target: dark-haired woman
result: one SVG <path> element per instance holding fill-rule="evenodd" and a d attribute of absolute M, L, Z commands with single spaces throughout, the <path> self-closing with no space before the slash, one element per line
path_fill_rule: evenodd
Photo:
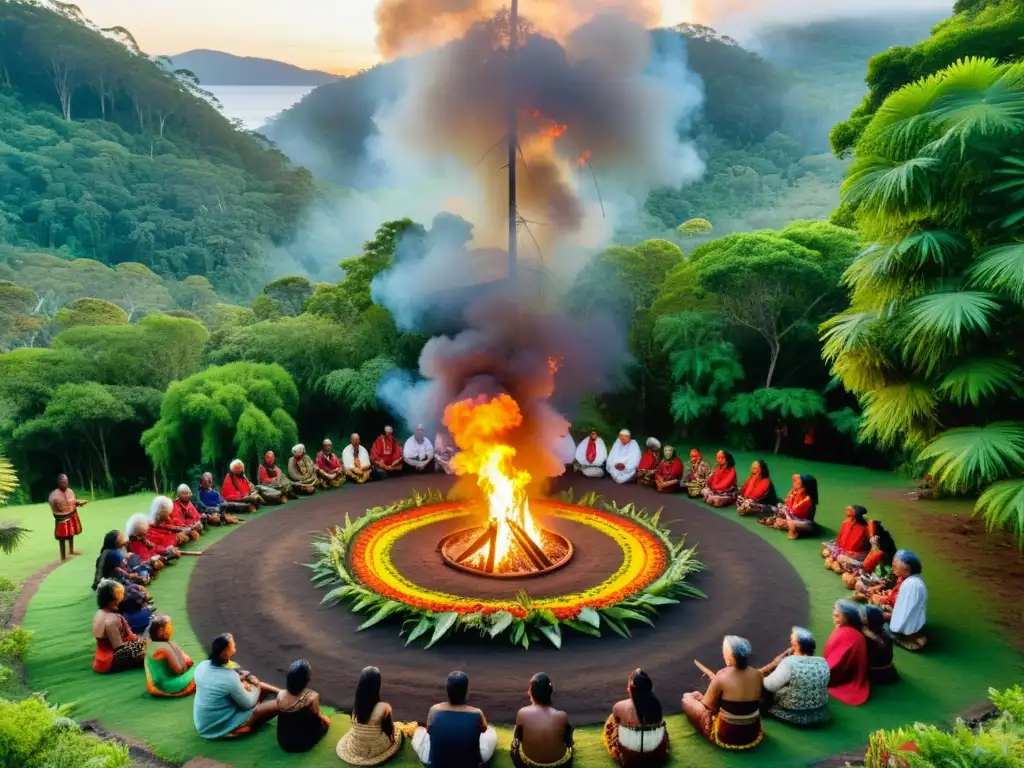
<path fill-rule="evenodd" d="M 843 572 L 843 567 L 839 559 L 842 555 L 855 560 L 863 560 L 867 555 L 870 549 L 868 522 L 866 518 L 867 511 L 864 507 L 857 505 L 846 506 L 845 513 L 845 521 L 841 524 L 836 540 L 822 543 L 821 555 L 825 560 L 825 567 L 839 574 Z"/>
<path fill-rule="evenodd" d="M 892 537 L 879 520 L 869 520 L 867 526 L 869 545 L 869 551 L 861 560 L 848 555 L 840 555 L 837 560 L 841 567 L 844 585 L 849 589 L 857 589 L 859 583 L 866 589 L 874 584 L 880 584 L 884 575 L 890 570 L 897 548 Z"/>
<path fill-rule="evenodd" d="M 323 738 L 330 726 L 330 718 L 320 713 L 318 693 L 310 688 L 311 668 L 307 660 L 301 659 L 292 664 L 287 674 L 285 690 L 278 692 L 276 701 L 279 709 L 277 728 L 277 739 L 280 747 L 287 753 L 303 753 L 309 751 Z"/>
<path fill-rule="evenodd" d="M 610 756 L 625 768 L 645 768 L 664 765 L 668 761 L 669 739 L 663 717 L 661 701 L 653 694 L 653 684 L 651 678 L 641 669 L 636 669 L 629 678 L 627 686 L 628 698 L 617 702 L 604 726 L 603 741 Z"/>
<path fill-rule="evenodd" d="M 860 706 L 868 700 L 870 692 L 870 686 L 868 678 L 868 660 L 866 640 L 862 632 L 862 619 L 859 606 L 855 603 L 841 599 L 835 604 L 833 612 L 833 621 L 835 628 L 829 638 L 824 649 L 824 657 L 828 663 L 830 671 L 829 694 L 841 702 L 853 706 Z"/>
<path fill-rule="evenodd" d="M 401 746 L 403 734 L 399 724 L 394 723 L 390 704 L 381 700 L 382 675 L 377 667 L 367 667 L 362 670 L 357 684 L 352 711 L 350 730 L 339 740 L 336 750 L 338 757 L 350 765 L 367 766 L 381 765 L 396 754 Z"/>
<path fill-rule="evenodd" d="M 236 650 L 234 639 L 230 634 L 223 634 L 214 639 L 209 657 L 197 666 L 194 676 L 196 688 L 193 711 L 193 719 L 197 734 L 206 739 L 230 738 L 250 733 L 278 715 L 279 709 L 276 696 L 280 691 L 276 687 L 263 683 L 248 673 L 242 674 L 230 662 Z"/>
<path fill-rule="evenodd" d="M 113 673 L 141 667 L 144 662 L 147 641 L 138 637 L 132 632 L 125 618 L 117 610 L 124 596 L 124 585 L 112 580 L 102 580 L 96 590 L 98 610 L 94 616 L 92 630 L 96 645 L 93 668 L 97 673 Z"/>
<path fill-rule="evenodd" d="M 172 640 L 173 626 L 170 617 L 166 615 L 153 617 L 150 627 L 150 641 L 146 654 L 145 665 L 148 693 L 152 696 L 160 698 L 178 698 L 191 695 L 195 690 L 194 674 L 195 670 L 193 660 Z"/>
<path fill-rule="evenodd" d="M 803 535 L 812 534 L 817 528 L 814 518 L 818 502 L 818 491 L 816 478 L 806 474 L 793 475 L 792 488 L 783 503 L 772 508 L 772 514 L 759 520 L 760 523 L 782 530 L 787 530 L 789 539 L 796 539 Z"/>
<path fill-rule="evenodd" d="M 134 583 L 145 585 L 151 580 L 151 570 L 142 563 L 141 559 L 134 555 L 130 556 L 126 554 L 127 540 L 119 530 L 112 530 L 105 535 L 99 556 L 96 561 L 96 569 L 92 589 L 96 590 L 100 582 L 104 579 L 112 579 L 123 584 Z"/>
<path fill-rule="evenodd" d="M 760 708 L 764 691 L 762 670 L 748 666 L 752 648 L 746 639 L 731 635 L 724 638 L 722 652 L 726 667 L 716 673 L 707 668 L 700 668 L 712 679 L 705 693 L 695 692 L 685 694 L 682 699 L 683 712 L 697 731 L 715 745 L 732 750 L 752 749 L 758 745 L 763 737 Z"/>
<path fill-rule="evenodd" d="M 458 766 L 462 768 L 474 768 L 487 765 L 496 750 L 498 737 L 496 731 L 489 725 L 483 712 L 466 704 L 469 688 L 469 678 L 463 671 L 452 671 L 446 681 L 447 701 L 436 704 L 428 711 L 426 728 L 417 727 L 412 737 L 412 747 L 423 764 L 437 768 L 444 766 Z"/>
<path fill-rule="evenodd" d="M 879 607 L 872 605 L 867 605 L 864 611 L 865 619 L 862 631 L 866 641 L 868 662 L 868 677 L 871 685 L 888 685 L 899 681 L 900 677 L 893 661 L 893 640 L 884 630 L 886 619 L 883 612 Z"/>
<path fill-rule="evenodd" d="M 770 477 L 769 469 L 766 463 L 760 459 L 753 462 L 750 475 L 740 490 L 736 503 L 737 512 L 742 516 L 757 514 L 764 514 L 767 508 L 778 503 L 777 493 Z"/>
<path fill-rule="evenodd" d="M 737 476 L 734 457 L 729 453 L 724 451 L 719 451 L 716 455 L 716 467 L 712 472 L 702 492 L 704 501 L 714 507 L 723 507 L 735 503 L 737 496 Z"/>
<path fill-rule="evenodd" d="M 517 713 L 515 729 L 510 751 L 513 764 L 516 768 L 557 768 L 571 765 L 573 758 L 573 730 L 566 713 L 552 707 L 553 686 L 547 673 L 538 673 L 531 679 L 528 690 L 530 705 L 522 708 Z"/>

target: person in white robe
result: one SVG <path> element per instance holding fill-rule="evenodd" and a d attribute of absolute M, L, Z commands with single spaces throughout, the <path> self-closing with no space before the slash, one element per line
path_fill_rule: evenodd
<path fill-rule="evenodd" d="M 432 465 L 434 454 L 434 447 L 426 437 L 422 423 L 416 429 L 414 434 L 405 443 L 403 450 L 403 457 L 406 464 L 417 472 L 427 471 Z"/>
<path fill-rule="evenodd" d="M 599 437 L 596 430 L 592 430 L 587 438 L 581 441 L 575 452 L 575 469 L 588 477 L 599 478 L 603 477 L 605 473 L 604 468 L 608 453 L 603 439 Z"/>
<path fill-rule="evenodd" d="M 927 588 L 920 574 L 922 569 L 920 559 L 912 552 L 899 550 L 894 557 L 892 567 L 893 572 L 901 582 L 897 597 L 891 613 L 885 615 L 889 623 L 889 630 L 897 644 L 906 649 L 914 651 L 919 650 L 925 646 L 927 639 L 924 632 L 928 594 Z"/>
<path fill-rule="evenodd" d="M 609 452 L 606 464 L 606 468 L 609 474 L 616 483 L 623 484 L 633 481 L 642 455 L 638 443 L 632 439 L 629 430 L 623 429 L 619 434 L 618 438 Z"/>
<path fill-rule="evenodd" d="M 566 433 L 560 437 L 553 451 L 558 460 L 563 466 L 563 475 L 565 469 L 572 465 L 574 461 L 576 449 L 576 444 L 571 434 L 567 429 Z"/>
<path fill-rule="evenodd" d="M 372 466 L 368 452 L 360 443 L 360 436 L 354 432 L 350 437 L 350 443 L 342 452 L 341 458 L 344 472 L 348 479 L 361 484 L 371 479 Z"/>
<path fill-rule="evenodd" d="M 434 447 L 435 464 L 437 469 L 450 475 L 456 473 L 452 464 L 452 459 L 458 453 L 458 449 L 454 444 L 453 440 L 443 431 L 439 431 L 435 436 Z"/>

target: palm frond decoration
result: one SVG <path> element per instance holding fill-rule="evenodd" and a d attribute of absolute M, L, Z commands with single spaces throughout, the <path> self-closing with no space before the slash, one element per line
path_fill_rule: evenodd
<path fill-rule="evenodd" d="M 991 397 L 1001 390 L 1014 391 L 1024 379 L 1021 368 L 1011 361 L 1001 358 L 975 358 L 964 360 L 947 374 L 937 390 L 957 405 L 980 405 L 982 401 Z"/>
<path fill-rule="evenodd" d="M 1024 422 L 997 422 L 983 426 L 955 428 L 941 433 L 928 443 L 921 453 L 920 459 L 931 462 L 930 471 L 940 488 L 956 492 L 975 489 L 996 481 L 1017 475 L 1024 471 Z"/>
<path fill-rule="evenodd" d="M 1007 529 L 1016 531 L 1019 548 L 1024 549 L 1024 477 L 994 483 L 984 490 L 979 498 L 975 507 L 975 513 L 981 515 L 989 531 Z"/>
<path fill-rule="evenodd" d="M 19 484 L 16 470 L 6 457 L 0 454 L 0 504 L 5 503 L 12 493 L 18 488 Z"/>

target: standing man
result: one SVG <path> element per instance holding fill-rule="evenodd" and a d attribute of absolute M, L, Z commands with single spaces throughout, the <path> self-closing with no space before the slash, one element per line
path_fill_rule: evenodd
<path fill-rule="evenodd" d="M 57 476 L 57 488 L 51 492 L 48 500 L 55 523 L 55 538 L 59 543 L 61 561 L 66 561 L 68 554 L 75 555 L 81 554 L 74 549 L 74 537 L 81 534 L 83 529 L 77 509 L 87 504 L 85 500 L 77 500 L 74 493 L 69 487 L 68 477 L 63 473 Z"/>

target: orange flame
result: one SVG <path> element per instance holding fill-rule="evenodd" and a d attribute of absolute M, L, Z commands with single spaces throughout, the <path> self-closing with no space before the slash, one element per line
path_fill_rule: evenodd
<path fill-rule="evenodd" d="M 505 442 L 509 431 L 519 426 L 523 419 L 519 406 L 511 396 L 503 394 L 491 399 L 481 398 L 460 401 L 446 407 L 443 420 L 460 451 L 451 462 L 457 475 L 474 475 L 488 500 L 490 520 L 498 525 L 495 547 L 495 569 L 499 570 L 513 548 L 514 537 L 509 523 L 517 523 L 536 543 L 541 540 L 539 531 L 530 513 L 526 489 L 531 479 L 530 473 L 514 468 L 512 462 L 517 450 Z"/>
<path fill-rule="evenodd" d="M 577 164 L 581 169 L 587 166 L 589 162 L 591 155 L 591 150 L 587 149 L 577 158 Z"/>

